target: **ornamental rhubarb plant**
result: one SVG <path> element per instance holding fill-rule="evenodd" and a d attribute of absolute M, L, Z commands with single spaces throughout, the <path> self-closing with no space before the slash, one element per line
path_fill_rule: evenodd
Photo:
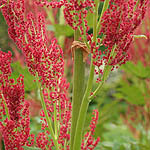
<path fill-rule="evenodd" d="M 144 17 L 146 10 L 148 0 L 106 0 L 102 1 L 96 0 L 54 0 L 50 1 L 44 0 L 35 0 L 33 4 L 33 10 L 31 13 L 27 7 L 29 0 L 0 0 L 0 8 L 3 15 L 8 26 L 8 32 L 9 36 L 16 45 L 22 52 L 24 56 L 26 64 L 30 73 L 34 76 L 41 102 L 42 109 L 40 113 L 41 119 L 41 130 L 36 137 L 30 133 L 29 103 L 24 100 L 24 84 L 23 75 L 20 75 L 17 80 L 11 78 L 11 52 L 7 53 L 0 51 L 0 116 L 1 121 L 0 127 L 6 150 L 38 148 L 44 150 L 81 150 L 94 150 L 101 138 L 94 139 L 95 128 L 98 121 L 99 110 L 94 110 L 92 119 L 88 131 L 84 132 L 84 125 L 89 104 L 101 90 L 111 71 L 126 63 L 130 58 L 129 46 L 133 40 L 134 32 Z M 44 19 L 49 16 L 47 7 L 58 11 L 58 16 L 62 15 L 66 24 L 74 31 L 74 39 L 70 48 L 72 53 L 73 69 L 73 92 L 71 98 L 68 91 L 69 85 L 64 74 L 64 65 L 65 63 L 63 50 L 59 44 L 56 38 L 48 35 L 47 26 L 48 22 Z M 89 70 L 87 83 L 85 77 L 85 69 L 87 65 Z M 87 17 L 89 13 L 91 14 L 92 26 L 90 26 Z M 94 82 L 98 82 L 97 90 L 93 91 Z M 102 4 L 102 9 L 100 12 L 100 4 Z M 61 42 L 63 41 L 59 38 Z"/>

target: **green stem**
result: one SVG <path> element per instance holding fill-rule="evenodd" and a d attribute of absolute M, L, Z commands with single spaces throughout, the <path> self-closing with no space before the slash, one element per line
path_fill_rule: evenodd
<path fill-rule="evenodd" d="M 97 32 L 99 32 L 101 27 L 101 20 L 104 13 L 107 9 L 109 5 L 109 1 L 111 0 L 105 0 L 103 6 L 102 12 L 101 12 L 99 20 L 97 26 Z"/>
<path fill-rule="evenodd" d="M 135 3 L 137 4 L 134 6 L 134 11 L 135 11 L 140 2 L 140 0 L 139 0 Z"/>
<path fill-rule="evenodd" d="M 0 9 L 4 7 L 6 4 L 2 4 L 0 7 Z M 9 4 L 9 0 L 7 2 L 7 4 Z"/>
<path fill-rule="evenodd" d="M 101 82 L 97 88 L 89 98 L 89 100 L 92 100 L 99 92 L 102 88 L 104 83 L 102 80 Z"/>
<path fill-rule="evenodd" d="M 104 68 L 104 72 L 102 80 L 96 89 L 93 93 L 89 98 L 89 100 L 92 100 L 99 92 L 102 88 L 111 70 L 112 66 L 107 66 Z"/>
<path fill-rule="evenodd" d="M 84 125 L 87 111 L 89 105 L 89 101 L 88 98 L 90 94 L 92 88 L 94 76 L 95 65 L 94 67 L 93 62 L 94 61 L 92 57 L 91 59 L 90 72 L 88 81 L 87 86 L 82 102 L 80 109 L 79 116 L 77 123 L 77 125 L 75 135 L 73 147 L 73 150 L 79 150 L 81 149 L 82 135 Z M 95 11 L 93 15 L 93 40 L 96 44 L 97 36 L 97 32 L 96 28 L 98 15 L 98 11 L 99 1 L 95 0 L 96 8 L 95 6 Z"/>
<path fill-rule="evenodd" d="M 45 8 L 48 18 L 51 22 L 52 25 L 56 24 L 55 23 L 55 19 L 53 14 L 52 9 L 50 6 L 49 8 Z"/>
<path fill-rule="evenodd" d="M 57 122 L 58 124 L 57 119 L 57 115 L 56 102 L 54 104 L 54 123 L 55 135 L 55 139 L 58 139 L 58 125 Z"/>
<path fill-rule="evenodd" d="M 92 100 L 99 92 L 102 88 L 105 82 L 108 77 L 109 73 L 110 74 L 112 67 L 111 65 L 107 65 L 106 65 L 104 69 L 104 71 L 103 75 L 102 80 L 97 88 L 89 98 L 89 100 Z M 112 49 L 108 62 L 108 64 L 110 63 L 111 59 L 110 59 L 112 55 L 112 58 L 116 57 L 115 56 L 115 50 L 117 46 L 115 45 L 117 44 L 115 44 Z"/>
<path fill-rule="evenodd" d="M 84 89 L 84 81 L 85 67 L 85 63 L 83 61 L 83 54 L 82 50 L 78 49 L 77 48 L 74 52 L 74 69 L 73 86 L 73 91 L 72 108 L 72 116 L 71 129 L 71 133 L 70 150 L 74 149 L 73 148 L 73 145 L 75 133 L 75 130 L 77 122 L 78 117 L 81 104 L 82 101 L 81 101 L 83 97 Z M 75 31 L 74 35 L 74 39 L 77 40 L 78 40 L 78 39 L 80 35 L 79 31 L 77 31 L 79 30 Z"/>
<path fill-rule="evenodd" d="M 94 75 L 94 68 L 95 68 L 93 64 L 91 66 L 89 79 L 88 82 L 87 88 L 84 96 L 82 102 L 81 106 L 78 120 L 76 130 L 74 141 L 74 145 L 73 150 L 79 150 L 81 149 L 82 133 L 85 121 L 87 111 L 89 104 L 88 98 L 90 94 L 91 88 L 92 90 L 92 86 Z"/>
<path fill-rule="evenodd" d="M 2 4 L 0 7 L 1 8 L 2 8 L 6 5 L 4 4 Z"/>
<path fill-rule="evenodd" d="M 63 11 L 64 7 L 61 7 L 60 9 L 59 22 L 60 25 L 64 25 L 65 23 L 64 15 Z M 63 50 L 64 48 L 64 43 L 65 37 L 66 36 L 63 35 L 59 36 L 58 41 L 59 43 Z"/>
<path fill-rule="evenodd" d="M 7 105 L 6 102 L 6 101 L 3 94 L 2 93 L 2 98 L 4 101 L 3 100 L 4 103 L 6 115 L 8 119 L 9 121 L 10 119 L 10 118 Z"/>
<path fill-rule="evenodd" d="M 40 93 L 42 108 L 43 108 L 46 119 L 48 125 L 48 129 L 50 133 L 54 143 L 56 150 L 59 150 L 58 142 L 56 138 L 55 137 L 55 136 L 52 126 L 50 118 L 48 115 L 48 114 L 45 102 L 43 96 L 42 90 L 40 85 L 38 81 L 38 76 L 36 79 L 38 88 L 40 89 Z"/>

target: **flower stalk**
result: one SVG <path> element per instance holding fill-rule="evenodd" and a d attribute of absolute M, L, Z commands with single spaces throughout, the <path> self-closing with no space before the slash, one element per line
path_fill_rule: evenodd
<path fill-rule="evenodd" d="M 100 139 L 99 137 L 95 141 L 93 136 L 98 119 L 98 110 L 93 111 L 94 116 L 91 121 L 89 130 L 85 135 L 83 132 L 88 108 L 91 101 L 101 90 L 111 71 L 126 63 L 129 59 L 129 46 L 133 39 L 133 32 L 140 23 L 144 16 L 148 0 L 143 1 L 137 0 L 121 0 L 103 0 L 103 7 L 100 16 L 98 16 L 99 5 L 100 1 L 98 0 L 83 0 L 69 1 L 65 0 L 59 1 L 50 1 L 45 0 L 37 2 L 38 5 L 61 9 L 60 10 L 58 23 L 62 24 L 67 23 L 74 30 L 74 40 L 71 47 L 72 54 L 74 61 L 73 84 L 73 89 L 72 104 L 69 99 L 68 92 L 69 85 L 64 76 L 64 57 L 62 48 L 57 44 L 57 40 L 47 35 L 46 26 L 48 22 L 45 22 L 45 13 L 41 12 L 37 14 L 33 12 L 37 12 L 38 9 L 35 9 L 32 13 L 25 9 L 26 4 L 24 0 L 20 0 L 10 1 L 4 0 L 0 3 L 0 7 L 8 25 L 9 36 L 22 51 L 25 57 L 26 63 L 31 74 L 36 77 L 37 86 L 39 90 L 41 99 L 42 111 L 40 114 L 42 122 L 42 132 L 38 133 L 36 140 L 36 146 L 41 149 L 70 150 L 80 150 L 89 149 L 93 150 L 97 145 Z M 11 74 L 10 59 L 9 60 L 10 54 L 7 55 L 2 52 L 0 54 L 0 70 L 2 70 L 2 75 L 0 71 L 0 83 L 3 83 L 3 78 L 8 82 L 7 86 L 2 87 L 3 92 L 1 97 L 2 101 L 2 116 L 5 123 L 0 123 L 0 127 L 4 138 L 6 149 L 12 149 L 16 148 L 16 144 L 20 148 L 25 145 L 34 146 L 34 136 L 31 135 L 31 142 L 27 140 L 30 139 L 30 132 L 29 103 L 24 103 L 24 82 L 22 74 L 17 80 L 17 84 L 11 84 L 15 81 L 8 78 Z M 88 56 L 90 52 L 91 57 L 89 77 L 85 87 L 85 60 Z M 93 35 L 91 33 L 88 16 L 89 11 L 93 14 Z M 94 74 L 98 75 L 96 82 L 100 82 L 94 92 L 92 91 L 94 78 Z M 53 26 L 57 18 L 51 17 L 53 13 L 52 9 L 48 16 Z M 64 36 L 59 36 L 59 44 L 63 47 Z M 106 47 L 103 50 L 101 46 Z M 103 65 L 105 69 L 101 69 Z M 5 117 L 5 113 L 7 117 L 5 121 Z"/>
<path fill-rule="evenodd" d="M 54 104 L 54 123 L 55 135 L 55 139 L 59 140 L 58 139 L 58 127 L 57 114 L 56 101 Z"/>
<path fill-rule="evenodd" d="M 109 1 L 111 0 L 105 0 L 103 6 L 102 12 L 101 12 L 99 20 L 97 24 L 97 30 L 99 33 L 101 26 L 101 20 L 104 13 L 107 9 L 109 5 Z"/>
<path fill-rule="evenodd" d="M 3 100 L 4 103 L 6 115 L 8 119 L 9 121 L 10 119 L 10 117 L 8 109 L 6 102 L 6 101 L 3 94 L 2 93 L 2 98 L 4 101 Z"/>
<path fill-rule="evenodd" d="M 78 117 L 81 104 L 82 100 L 81 102 L 84 92 L 84 85 L 85 63 L 83 61 L 83 53 L 81 49 L 76 49 L 74 52 L 74 68 L 73 85 L 73 91 L 72 108 L 72 118 L 71 131 L 71 135 L 70 150 L 74 149 L 73 148 L 73 145 L 75 133 L 75 129 L 77 124 L 77 121 Z M 79 30 L 75 31 L 74 35 L 74 39 L 77 40 L 78 40 L 80 36 L 80 32 L 78 31 Z"/>
<path fill-rule="evenodd" d="M 48 117 L 48 113 L 44 99 L 41 86 L 40 86 L 37 75 L 36 77 L 36 81 L 39 91 L 40 89 L 40 93 L 42 108 L 43 108 L 46 119 L 48 125 L 48 129 L 51 134 L 54 144 L 56 148 L 56 150 L 59 150 L 58 140 L 55 135 L 53 130 L 51 121 L 49 115 Z"/>
<path fill-rule="evenodd" d="M 95 67 L 93 64 L 93 58 L 91 58 L 90 72 L 88 81 L 86 90 L 83 97 L 82 103 L 80 108 L 79 117 L 77 123 L 77 125 L 75 135 L 74 141 L 73 150 L 78 150 L 76 149 L 80 150 L 81 149 L 82 133 L 85 121 L 87 111 L 89 104 L 89 100 L 88 98 L 90 94 L 92 87 L 94 77 L 94 73 Z M 97 27 L 96 29 L 98 14 L 98 10 L 99 2 L 96 0 L 95 1 L 95 5 L 96 3 L 95 10 L 95 11 L 93 15 L 93 40 L 96 44 L 97 32 Z"/>

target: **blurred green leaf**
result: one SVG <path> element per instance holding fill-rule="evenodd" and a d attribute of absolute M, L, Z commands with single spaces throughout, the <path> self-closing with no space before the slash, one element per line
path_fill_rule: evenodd
<path fill-rule="evenodd" d="M 96 150 L 132 150 L 131 148 L 133 144 L 137 144 L 136 140 L 134 140 L 134 139 L 126 126 L 121 124 L 122 125 L 111 124 L 113 123 L 109 123 L 105 124 L 105 126 L 106 131 L 103 134 L 103 139 L 104 137 L 103 141 L 99 142 L 99 143 L 95 149 Z M 133 149 L 135 150 L 139 150 L 140 149 Z M 135 146 L 133 147 L 135 148 Z"/>
<path fill-rule="evenodd" d="M 51 31 L 55 31 L 55 27 L 52 25 L 47 25 L 47 30 Z"/>
<path fill-rule="evenodd" d="M 145 102 L 143 94 L 139 88 L 137 86 L 133 85 L 129 85 L 127 82 L 123 81 L 119 84 L 121 84 L 121 87 L 117 90 L 120 92 L 119 96 L 120 98 L 122 93 L 122 98 L 123 98 L 127 101 L 132 104 L 140 105 L 145 104 Z"/>
<path fill-rule="evenodd" d="M 93 15 L 89 10 L 86 17 L 86 18 L 88 26 L 91 28 L 93 27 Z"/>
<path fill-rule="evenodd" d="M 11 77 L 12 78 L 17 79 L 18 78 L 20 74 L 24 75 L 24 80 L 25 92 L 31 91 L 36 89 L 36 83 L 34 82 L 34 78 L 29 72 L 27 67 L 22 67 L 20 63 L 18 62 L 14 62 L 16 63 L 12 63 L 11 66 L 13 71 Z"/>
<path fill-rule="evenodd" d="M 110 102 L 111 103 L 106 104 L 101 108 L 100 115 L 100 120 L 104 120 L 102 119 L 109 117 L 111 113 L 112 112 L 113 112 L 116 107 L 114 107 L 118 104 L 119 100 L 114 100 Z"/>
<path fill-rule="evenodd" d="M 124 97 L 122 93 L 115 93 L 112 95 L 116 97 L 115 98 L 119 99 L 123 99 Z"/>
<path fill-rule="evenodd" d="M 122 69 L 126 71 L 128 73 L 130 73 L 140 78 L 146 79 L 144 78 L 150 78 L 150 67 L 146 67 L 142 64 L 143 63 L 139 61 L 137 64 L 133 64 L 132 62 L 128 62 L 124 65 L 122 65 Z"/>
<path fill-rule="evenodd" d="M 68 37 L 73 35 L 74 34 L 74 30 L 68 25 L 54 24 L 56 25 L 49 25 L 47 26 L 47 30 L 52 31 L 54 31 L 56 36 L 58 37 L 62 35 L 67 36 L 68 36 Z"/>

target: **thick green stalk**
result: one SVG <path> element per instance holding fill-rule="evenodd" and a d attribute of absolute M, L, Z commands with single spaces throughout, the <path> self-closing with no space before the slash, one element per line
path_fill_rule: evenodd
<path fill-rule="evenodd" d="M 73 148 L 73 145 L 75 133 L 76 126 L 79 112 L 83 96 L 84 90 L 84 83 L 85 67 L 85 63 L 83 61 L 83 54 L 82 50 L 78 49 L 77 48 L 74 52 L 74 69 L 73 86 L 73 91 L 72 108 L 72 114 L 71 131 L 71 135 L 70 150 L 74 149 Z M 78 40 L 78 39 L 80 35 L 79 31 L 77 31 L 79 30 L 75 31 L 74 35 L 74 39 L 77 40 Z"/>
<path fill-rule="evenodd" d="M 88 109 L 89 104 L 89 100 L 88 98 L 90 94 L 92 88 L 94 76 L 95 65 L 94 67 L 93 62 L 93 58 L 91 58 L 90 72 L 88 81 L 87 86 L 82 102 L 80 109 L 79 116 L 76 129 L 74 141 L 73 148 L 73 150 L 79 150 L 81 149 L 82 135 L 84 125 L 87 111 Z M 96 44 L 97 34 L 97 27 L 96 29 L 98 15 L 98 11 L 99 1 L 95 0 L 96 8 L 95 6 L 95 11 L 93 15 L 93 40 Z"/>
<path fill-rule="evenodd" d="M 81 106 L 78 120 L 76 130 L 74 141 L 73 150 L 79 150 L 81 149 L 82 133 L 85 121 L 87 111 L 89 104 L 88 98 L 90 94 L 92 87 L 93 80 L 94 76 L 94 68 L 95 68 L 93 64 L 91 64 L 90 74 L 87 87 L 85 94 L 83 98 Z"/>

